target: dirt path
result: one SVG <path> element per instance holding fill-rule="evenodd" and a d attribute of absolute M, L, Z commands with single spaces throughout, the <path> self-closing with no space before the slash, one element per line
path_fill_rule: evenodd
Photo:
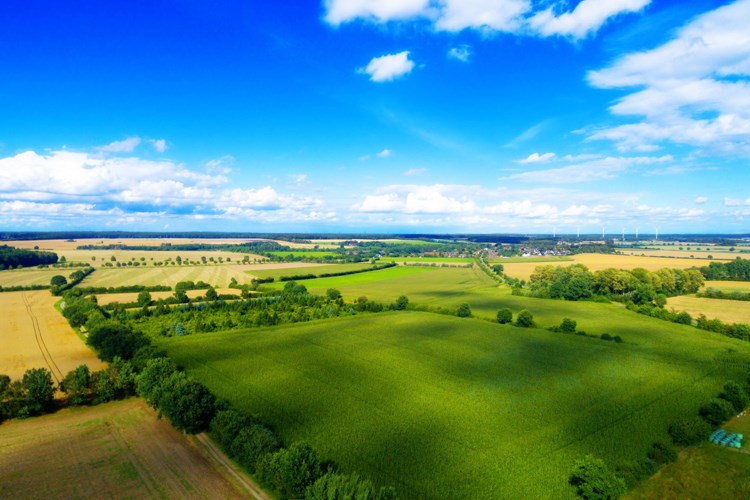
<path fill-rule="evenodd" d="M 267 500 L 272 498 L 267 494 L 250 478 L 238 469 L 214 443 L 210 439 L 204 432 L 195 436 L 195 440 L 212 459 L 216 461 L 218 467 L 222 467 L 230 475 L 241 485 L 246 489 L 251 496 L 257 500 Z"/>
<path fill-rule="evenodd" d="M 22 292 L 22 299 L 27 313 L 31 321 L 31 324 L 36 343 L 46 364 L 58 384 L 59 384 L 64 377 L 64 375 L 54 360 L 50 351 L 45 342 L 39 322 L 35 314 L 28 297 L 25 293 Z"/>

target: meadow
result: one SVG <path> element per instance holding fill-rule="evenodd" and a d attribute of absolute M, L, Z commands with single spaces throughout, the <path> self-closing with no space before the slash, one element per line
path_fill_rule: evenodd
<path fill-rule="evenodd" d="M 727 379 L 745 372 L 750 361 L 750 344 L 637 315 L 616 307 L 599 313 L 598 322 L 625 339 L 622 344 L 534 329 L 523 329 L 480 320 L 409 311 L 365 315 L 263 329 L 206 334 L 158 340 L 174 360 L 220 396 L 268 421 L 285 441 L 306 440 L 345 471 L 357 471 L 380 482 L 395 485 L 403 498 L 568 498 L 574 494 L 566 480 L 575 460 L 591 452 L 613 463 L 642 456 L 654 440 L 665 440 L 669 423 L 686 414 L 694 414 L 702 402 L 716 394 Z"/>
<path fill-rule="evenodd" d="M 312 265 L 300 266 L 294 268 L 286 267 L 260 267 L 247 272 L 253 276 L 260 278 L 271 278 L 278 279 L 283 276 L 287 276 L 305 274 L 313 274 L 317 275 L 325 273 L 337 273 L 342 272 L 357 271 L 369 268 L 373 266 L 368 262 L 364 263 L 340 264 L 320 264 L 316 266 Z"/>
<path fill-rule="evenodd" d="M 136 398 L 87 408 L 65 409 L 54 414 L 23 420 L 5 422 L 0 427 L 0 498 L 208 498 L 248 498 L 247 491 L 220 473 L 218 466 L 193 443 L 164 420 L 156 418 L 155 412 Z"/>
<path fill-rule="evenodd" d="M 375 271 L 348 275 L 313 279 L 301 281 L 308 289 L 313 291 L 318 294 L 325 294 L 328 288 L 345 289 L 352 286 L 364 287 L 366 289 L 370 289 L 370 285 L 374 283 L 385 283 L 391 294 L 397 293 L 399 296 L 398 288 L 393 288 L 393 286 L 413 276 L 419 275 L 433 270 L 433 268 L 425 267 L 414 267 L 398 266 Z M 263 286 L 270 288 L 284 288 L 285 282 L 275 282 Z M 352 300 L 356 299 L 360 295 L 348 297 Z M 313 273 L 317 271 L 309 271 Z"/>
<path fill-rule="evenodd" d="M 285 257 L 289 255 L 296 258 L 300 257 L 305 258 L 316 258 L 331 257 L 335 257 L 340 254 L 331 251 L 313 250 L 308 250 L 302 251 L 299 250 L 295 251 L 277 251 L 267 252 L 270 254 L 279 257 Z"/>

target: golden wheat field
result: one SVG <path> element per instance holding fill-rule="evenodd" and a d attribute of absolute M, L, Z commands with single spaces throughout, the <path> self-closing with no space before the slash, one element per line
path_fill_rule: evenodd
<path fill-rule="evenodd" d="M 691 295 L 672 297 L 667 300 L 667 309 L 672 308 L 677 311 L 685 311 L 691 314 L 694 318 L 702 314 L 711 319 L 719 319 L 726 322 L 735 323 L 750 323 L 750 301 L 741 301 L 721 299 L 701 298 Z"/>
<path fill-rule="evenodd" d="M 82 364 L 88 365 L 91 370 L 100 370 L 104 365 L 76 334 L 54 305 L 58 298 L 53 296 L 47 290 L 24 292 L 10 292 L 0 293 L 0 315 L 3 327 L 0 331 L 0 373 L 9 375 L 13 379 L 20 378 L 28 368 L 47 368 L 52 372 L 56 380 L 60 380 L 67 373 Z"/>

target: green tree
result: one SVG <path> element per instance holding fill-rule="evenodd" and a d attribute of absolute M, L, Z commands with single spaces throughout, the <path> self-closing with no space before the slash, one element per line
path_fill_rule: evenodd
<path fill-rule="evenodd" d="M 532 313 L 525 309 L 518 313 L 516 321 L 516 325 L 522 327 L 526 327 L 526 328 L 534 326 L 534 321 Z"/>
<path fill-rule="evenodd" d="M 100 358 L 105 361 L 112 361 L 115 357 L 119 357 L 123 359 L 131 359 L 138 348 L 148 343 L 148 340 L 141 334 L 134 331 L 130 326 L 109 320 L 99 322 L 89 330 L 88 343 L 97 350 Z"/>
<path fill-rule="evenodd" d="M 690 325 L 692 324 L 692 318 L 690 314 L 684 311 L 679 313 L 675 316 L 674 322 L 679 324 Z"/>
<path fill-rule="evenodd" d="M 51 286 L 56 287 L 67 285 L 67 280 L 64 276 L 60 275 L 56 275 L 51 278 L 50 282 Z"/>
<path fill-rule="evenodd" d="M 341 292 L 338 290 L 334 288 L 329 288 L 326 293 L 327 298 L 332 301 L 336 301 L 342 297 Z"/>
<path fill-rule="evenodd" d="M 159 409 L 170 421 L 176 428 L 190 434 L 198 433 L 207 429 L 215 413 L 215 398 L 203 384 L 188 377 L 182 372 L 174 372 L 168 379 L 163 382 L 161 394 L 158 400 Z"/>
<path fill-rule="evenodd" d="M 395 305 L 397 310 L 404 310 L 408 307 L 409 301 L 408 297 L 404 295 L 402 295 L 397 298 Z"/>
<path fill-rule="evenodd" d="M 221 445 L 226 452 L 234 456 L 231 450 L 231 446 L 241 430 L 254 424 L 252 419 L 243 413 L 233 408 L 218 411 L 210 423 L 210 430 L 212 438 Z"/>
<path fill-rule="evenodd" d="M 577 322 L 569 318 L 564 318 L 561 323 L 559 327 L 560 332 L 565 333 L 569 333 L 571 334 L 576 332 Z"/>
<path fill-rule="evenodd" d="M 320 461 L 314 449 L 307 444 L 301 443 L 294 443 L 289 448 L 281 450 L 271 455 L 268 463 L 262 466 L 264 479 L 269 480 L 278 491 L 291 498 L 298 498 L 303 496 L 306 489 L 316 481 L 321 475 Z"/>
<path fill-rule="evenodd" d="M 731 381 L 724 385 L 723 390 L 719 397 L 729 402 L 737 414 L 747 408 L 750 401 L 746 392 L 738 383 Z"/>
<path fill-rule="evenodd" d="M 218 294 L 215 289 L 212 287 L 207 290 L 205 295 L 205 299 L 210 301 L 214 301 L 218 299 Z"/>
<path fill-rule="evenodd" d="M 472 316 L 471 308 L 470 308 L 469 304 L 466 303 L 462 303 L 458 308 L 456 313 L 458 317 L 462 317 L 463 318 Z"/>
<path fill-rule="evenodd" d="M 139 307 L 146 307 L 152 304 L 152 297 L 151 295 L 148 291 L 144 290 L 138 294 L 137 301 L 137 303 Z"/>
<path fill-rule="evenodd" d="M 277 437 L 266 427 L 259 424 L 255 424 L 241 429 L 232 443 L 231 448 L 232 455 L 245 467 L 252 473 L 255 473 L 259 461 L 264 455 L 272 453 L 280 449 L 281 444 Z"/>
<path fill-rule="evenodd" d="M 723 399 L 716 398 L 703 405 L 699 410 L 699 414 L 705 421 L 714 426 L 718 426 L 729 420 L 734 414 L 734 409 L 731 403 Z"/>
<path fill-rule="evenodd" d="M 88 402 L 91 393 L 90 389 L 91 383 L 91 378 L 89 369 L 87 365 L 83 364 L 68 373 L 62 381 L 61 388 L 68 396 L 68 401 L 71 406 L 79 406 Z"/>
<path fill-rule="evenodd" d="M 328 472 L 317 480 L 315 483 L 306 490 L 304 499 L 309 500 L 395 500 L 397 496 L 394 488 L 376 488 L 370 481 L 362 479 L 356 474 L 348 475 L 332 472 Z"/>
<path fill-rule="evenodd" d="M 25 410 L 30 415 L 36 415 L 44 413 L 50 410 L 53 403 L 55 390 L 51 372 L 44 368 L 34 368 L 26 371 L 23 376 L 22 382 L 25 394 Z"/>
<path fill-rule="evenodd" d="M 673 442 L 678 445 L 685 446 L 690 446 L 701 442 L 707 439 L 712 429 L 711 425 L 699 417 L 689 417 L 681 420 L 669 426 L 668 432 Z"/>
<path fill-rule="evenodd" d="M 577 494 L 582 498 L 587 499 L 616 499 L 626 492 L 626 487 L 624 480 L 613 473 L 607 466 L 603 460 L 602 460 L 589 455 L 576 462 L 574 470 L 569 481 L 576 489 Z"/>
<path fill-rule="evenodd" d="M 498 323 L 502 324 L 506 324 L 511 323 L 513 319 L 513 315 L 512 311 L 508 308 L 501 308 L 497 313 L 497 319 Z"/>
<path fill-rule="evenodd" d="M 144 369 L 136 379 L 136 389 L 138 394 L 153 408 L 158 409 L 160 400 L 164 391 L 163 385 L 165 381 L 169 379 L 176 370 L 174 364 L 167 358 L 157 358 L 148 361 Z"/>

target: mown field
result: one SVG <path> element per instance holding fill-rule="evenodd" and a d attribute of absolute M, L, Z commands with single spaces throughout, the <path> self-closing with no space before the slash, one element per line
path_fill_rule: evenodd
<path fill-rule="evenodd" d="M 293 267 L 259 267 L 247 272 L 253 276 L 261 278 L 271 278 L 278 279 L 283 276 L 287 276 L 305 274 L 316 274 L 346 272 L 367 269 L 373 266 L 368 262 L 366 263 L 338 264 L 330 264 L 308 265 Z"/>
<path fill-rule="evenodd" d="M 636 315 L 620 308 L 591 304 L 600 307 L 598 322 L 624 338 L 624 344 L 501 325 L 487 321 L 416 312 L 372 314 L 267 329 L 199 335 L 159 340 L 173 358 L 222 397 L 270 422 L 285 440 L 307 440 L 346 471 L 358 471 L 381 482 L 395 484 L 404 498 L 568 498 L 574 494 L 566 480 L 575 460 L 590 452 L 613 462 L 642 456 L 654 440 L 666 440 L 667 425 L 683 415 L 695 413 L 702 402 L 716 394 L 729 376 L 738 376 L 750 363 L 750 344 Z"/>
<path fill-rule="evenodd" d="M 101 294 L 96 295 L 98 304 L 102 306 L 117 302 L 122 304 L 136 302 L 139 294 L 137 291 L 132 293 L 123 293 Z M 163 299 L 174 295 L 173 291 L 157 291 L 153 292 L 149 292 L 153 300 Z M 238 296 L 242 293 L 239 289 L 221 288 L 216 288 L 217 293 L 224 295 L 234 295 Z M 207 291 L 202 289 L 200 290 L 190 290 L 186 291 L 186 295 L 192 299 L 198 297 L 204 297 Z"/>
<path fill-rule="evenodd" d="M 44 291 L 10 292 L 0 293 L 0 315 L 2 328 L 0 330 L 0 374 L 6 374 L 14 380 L 20 379 L 26 370 L 32 368 L 47 368 L 52 372 L 56 380 L 60 380 L 70 371 L 82 364 L 87 364 L 92 371 L 102 369 L 104 365 L 76 334 L 53 305 L 59 299 Z"/>
<path fill-rule="evenodd" d="M 703 314 L 710 319 L 719 319 L 726 322 L 737 323 L 750 323 L 750 301 L 742 301 L 723 299 L 717 299 L 697 297 L 693 295 L 686 295 L 684 296 L 672 297 L 667 300 L 667 308 L 673 308 L 678 311 L 685 311 L 689 313 L 694 317 Z"/>
<path fill-rule="evenodd" d="M 706 281 L 703 289 L 710 288 L 714 288 L 722 291 L 729 292 L 737 291 L 744 292 L 750 292 L 750 282 L 742 281 Z"/>
<path fill-rule="evenodd" d="M 626 255 L 594 254 L 578 254 L 571 257 L 570 261 L 562 262 L 558 265 L 582 264 L 588 267 L 590 271 L 596 271 L 608 268 L 628 269 L 641 268 L 653 271 L 664 268 L 676 268 L 683 269 L 708 265 L 708 261 L 696 259 L 684 258 L 652 257 L 646 257 Z M 528 280 L 537 266 L 547 264 L 556 265 L 550 262 L 540 263 L 540 261 L 532 262 L 507 262 L 500 259 L 493 259 L 493 263 L 497 262 L 503 264 L 507 275 L 520 279 Z"/>
<path fill-rule="evenodd" d="M 246 255 L 251 262 L 267 260 L 266 258 L 258 255 L 224 251 L 199 251 L 149 250 L 63 250 L 57 252 L 60 257 L 64 256 L 68 262 L 83 262 L 88 263 L 94 267 L 100 267 L 107 263 L 115 264 L 119 262 L 124 265 L 129 261 L 136 261 L 143 265 L 152 266 L 157 262 L 175 261 L 179 257 L 185 262 L 201 262 L 202 257 L 211 258 L 218 262 L 219 258 L 226 262 L 241 262 Z M 115 261 L 111 260 L 114 256 Z"/>
<path fill-rule="evenodd" d="M 24 269 L 4 270 L 0 271 L 0 286 L 6 287 L 17 286 L 49 285 L 52 277 L 56 275 L 60 275 L 67 276 L 76 269 L 42 269 L 30 268 Z"/>
<path fill-rule="evenodd" d="M 159 285 L 173 286 L 180 281 L 202 281 L 217 287 L 227 287 L 233 277 L 241 284 L 250 282 L 252 277 L 246 274 L 244 266 L 222 265 L 214 266 L 196 266 L 162 267 L 100 269 L 98 269 L 82 281 L 81 287 L 111 287 L 135 285 L 144 285 L 148 286 Z"/>
<path fill-rule="evenodd" d="M 248 498 L 247 492 L 219 473 L 217 466 L 190 441 L 164 420 L 157 419 L 155 413 L 140 400 L 132 399 L 86 408 L 66 409 L 53 414 L 25 420 L 8 421 L 0 425 L 0 497 L 5 498 L 208 498 Z"/>

